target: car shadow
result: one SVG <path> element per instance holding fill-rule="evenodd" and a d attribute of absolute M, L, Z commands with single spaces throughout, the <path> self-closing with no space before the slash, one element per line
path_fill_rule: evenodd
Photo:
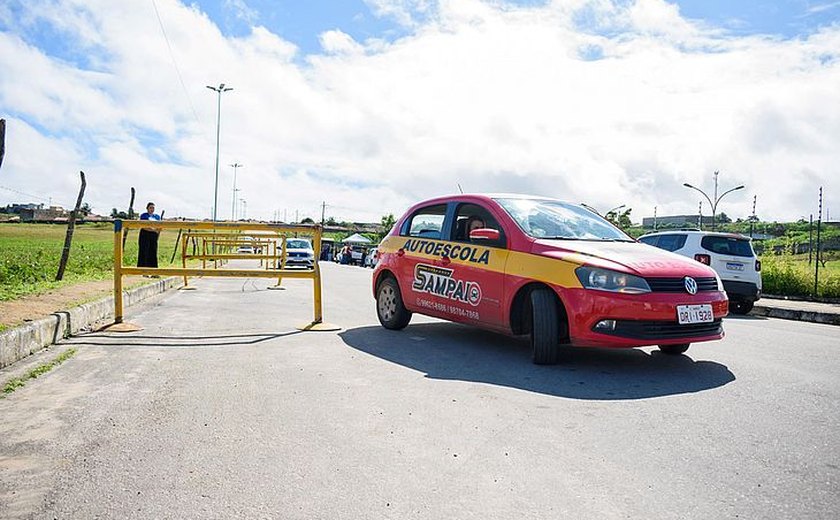
<path fill-rule="evenodd" d="M 424 373 L 430 379 L 470 381 L 519 389 L 553 396 L 587 400 L 631 400 L 698 392 L 723 386 L 735 380 L 734 374 L 724 365 L 713 361 L 695 360 L 686 355 L 667 355 L 657 351 L 649 353 L 640 349 L 608 349 L 572 348 L 569 361 L 553 366 L 532 365 L 528 341 L 451 323 L 424 323 L 410 326 L 402 331 L 391 331 L 378 326 L 369 326 L 345 330 L 339 334 L 346 345 L 362 352 Z"/>

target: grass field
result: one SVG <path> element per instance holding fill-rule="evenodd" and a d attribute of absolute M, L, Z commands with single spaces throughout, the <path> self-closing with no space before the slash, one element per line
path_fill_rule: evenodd
<path fill-rule="evenodd" d="M 762 269 L 763 291 L 768 294 L 795 296 L 814 296 L 815 264 L 808 264 L 808 255 L 788 255 L 762 255 Z M 818 292 L 817 296 L 833 298 L 840 298 L 840 259 L 827 260 L 825 267 L 820 264 Z"/>
<path fill-rule="evenodd" d="M 54 282 L 62 251 L 66 229 L 65 225 L 0 223 L 0 301 L 15 299 L 25 295 L 40 293 L 57 287 L 82 281 L 107 279 L 113 276 L 113 225 L 109 223 L 85 224 L 76 226 L 70 255 L 63 282 Z M 159 261 L 161 265 L 168 264 L 177 238 L 177 231 L 163 231 L 159 243 Z M 131 230 L 126 243 L 124 265 L 136 265 L 138 231 Z"/>

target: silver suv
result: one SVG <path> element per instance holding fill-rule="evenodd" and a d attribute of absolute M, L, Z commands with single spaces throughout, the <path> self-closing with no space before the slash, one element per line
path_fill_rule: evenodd
<path fill-rule="evenodd" d="M 641 242 L 694 259 L 711 267 L 716 271 L 721 279 L 730 302 L 730 311 L 735 314 L 747 314 L 761 295 L 762 286 L 760 261 L 756 257 L 749 237 L 738 234 L 689 230 L 673 230 L 647 234 L 637 239 Z"/>

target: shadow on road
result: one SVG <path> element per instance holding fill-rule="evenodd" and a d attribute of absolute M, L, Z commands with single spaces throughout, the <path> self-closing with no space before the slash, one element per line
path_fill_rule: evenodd
<path fill-rule="evenodd" d="M 184 336 L 175 335 L 171 336 L 155 336 L 139 335 L 131 333 L 94 333 L 73 337 L 63 342 L 65 344 L 123 347 L 207 347 L 252 345 L 284 337 L 302 333 L 299 329 L 287 332 L 251 334 L 226 335 Z"/>
<path fill-rule="evenodd" d="M 348 346 L 371 355 L 425 373 L 431 379 L 472 381 L 520 389 L 554 396 L 590 400 L 612 400 L 639 399 L 697 392 L 719 387 L 735 380 L 734 374 L 724 365 L 711 361 L 696 361 L 687 356 L 669 356 L 656 351 L 650 353 L 637 349 L 572 349 L 570 362 L 554 366 L 538 366 L 531 363 L 529 346 L 526 340 L 509 337 L 451 323 L 414 324 L 402 331 L 391 331 L 378 326 L 362 327 L 347 330 L 338 334 Z M 702 353 L 702 344 L 691 348 Z"/>

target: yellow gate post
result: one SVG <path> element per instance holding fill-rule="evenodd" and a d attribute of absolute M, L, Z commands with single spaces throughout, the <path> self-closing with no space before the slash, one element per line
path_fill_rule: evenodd
<path fill-rule="evenodd" d="M 114 221 L 114 285 L 113 283 L 115 306 L 115 324 L 122 323 L 123 319 L 122 275 L 121 271 L 123 260 L 122 242 L 121 238 L 122 232 L 122 221 L 118 219 Z"/>
<path fill-rule="evenodd" d="M 123 322 L 124 316 L 123 287 L 122 283 L 123 269 L 123 247 L 122 240 L 123 222 L 118 219 L 114 221 L 114 280 L 113 284 L 114 294 L 114 323 L 102 329 L 114 332 L 133 332 L 141 330 L 141 327 L 128 323 Z"/>

